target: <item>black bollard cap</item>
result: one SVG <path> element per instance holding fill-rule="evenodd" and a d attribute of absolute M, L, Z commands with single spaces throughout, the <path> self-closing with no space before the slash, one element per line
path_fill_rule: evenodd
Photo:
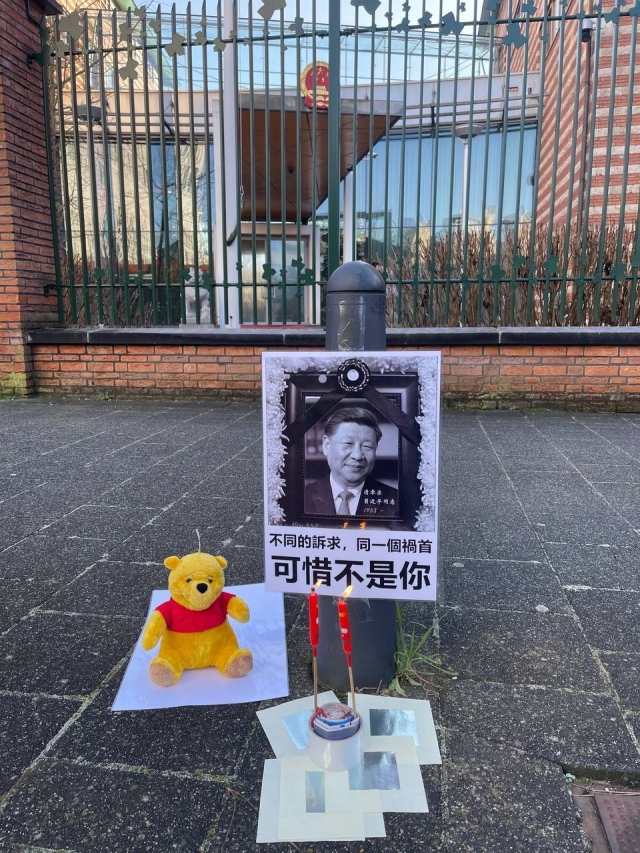
<path fill-rule="evenodd" d="M 335 270 L 329 279 L 327 286 L 327 293 L 348 292 L 379 292 L 384 293 L 386 289 L 384 278 L 372 265 L 362 261 L 351 261 L 343 264 Z"/>

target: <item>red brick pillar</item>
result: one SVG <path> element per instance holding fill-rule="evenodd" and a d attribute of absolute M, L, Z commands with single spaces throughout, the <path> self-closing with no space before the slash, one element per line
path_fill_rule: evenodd
<path fill-rule="evenodd" d="M 34 392 L 30 350 L 24 339 L 27 329 L 55 322 L 57 315 L 55 296 L 44 297 L 44 283 L 55 281 L 52 229 L 48 182 L 42 71 L 37 63 L 27 64 L 27 57 L 42 50 L 37 22 L 42 16 L 45 0 L 31 0 L 30 11 L 36 23 L 29 20 L 25 0 L 2 0 L 0 15 L 0 396 L 25 395 Z"/>

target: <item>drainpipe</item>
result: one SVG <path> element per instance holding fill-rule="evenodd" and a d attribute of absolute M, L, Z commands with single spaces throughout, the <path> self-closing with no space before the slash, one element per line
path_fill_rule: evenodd
<path fill-rule="evenodd" d="M 581 163 L 579 179 L 579 190 L 577 220 L 578 233 L 582 233 L 583 221 L 585 214 L 585 197 L 588 162 L 588 150 L 587 139 L 588 133 L 592 78 L 592 38 L 595 25 L 592 18 L 583 19 L 581 38 L 583 43 L 586 43 L 585 80 L 584 95 L 582 141 Z M 591 3 L 590 1 L 588 14 L 591 14 Z"/>

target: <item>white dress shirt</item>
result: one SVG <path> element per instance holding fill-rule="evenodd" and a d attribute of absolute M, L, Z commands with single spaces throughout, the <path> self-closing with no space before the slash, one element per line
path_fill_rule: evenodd
<path fill-rule="evenodd" d="M 345 487 L 341 486 L 334 480 L 333 475 L 330 475 L 330 482 L 335 508 L 337 512 L 342 500 L 339 496 L 343 491 L 348 491 L 354 496 L 348 501 L 349 513 L 350 515 L 354 515 L 356 511 L 364 485 L 364 482 L 357 486 L 353 486 Z"/>

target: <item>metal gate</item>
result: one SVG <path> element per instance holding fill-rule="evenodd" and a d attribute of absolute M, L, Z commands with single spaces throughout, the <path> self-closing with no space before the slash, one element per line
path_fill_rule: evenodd
<path fill-rule="evenodd" d="M 575 0 L 489 0 L 448 3 L 312 0 L 221 0 L 212 8 L 173 7 L 169 15 L 144 9 L 72 13 L 55 21 L 45 33 L 40 57 L 45 77 L 60 322 L 65 324 L 138 326 L 212 323 L 221 326 L 323 323 L 323 284 L 339 263 L 358 258 L 378 265 L 387 283 L 387 322 L 399 326 L 638 324 L 639 318 L 640 87 L 634 87 L 639 4 L 583 6 Z"/>

